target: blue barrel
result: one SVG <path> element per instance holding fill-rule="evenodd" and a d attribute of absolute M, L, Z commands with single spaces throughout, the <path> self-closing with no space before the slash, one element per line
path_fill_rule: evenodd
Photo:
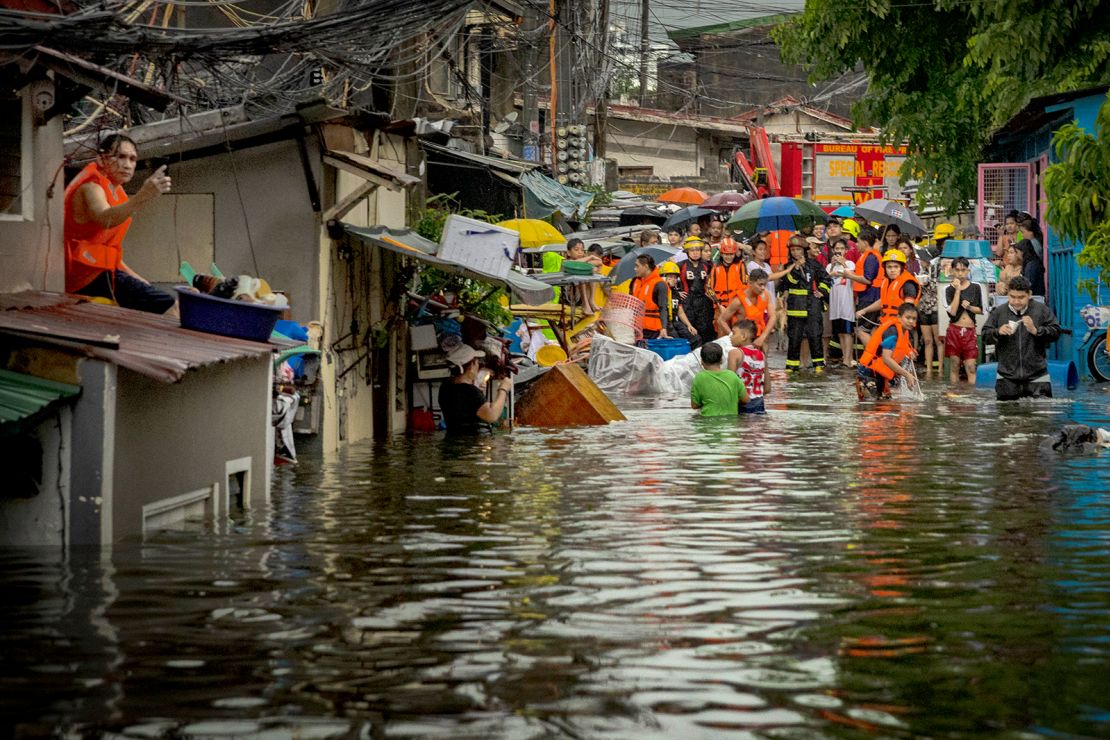
<path fill-rule="evenodd" d="M 1079 386 L 1079 376 L 1076 364 L 1071 361 L 1054 361 L 1050 360 L 1047 364 L 1051 383 L 1054 391 L 1065 390 L 1073 390 Z M 977 366 L 976 372 L 976 385 L 994 388 L 996 382 L 997 372 L 997 363 L 988 363 Z"/>
<path fill-rule="evenodd" d="M 677 338 L 669 339 L 647 339 L 646 342 L 647 349 L 656 353 L 666 360 L 689 353 L 691 351 L 689 341 L 685 339 Z"/>

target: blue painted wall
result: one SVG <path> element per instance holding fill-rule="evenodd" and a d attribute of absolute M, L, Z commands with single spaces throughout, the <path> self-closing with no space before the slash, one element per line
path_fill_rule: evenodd
<path fill-rule="evenodd" d="M 1088 330 L 1079 313 L 1082 307 L 1091 303 L 1091 296 L 1078 288 L 1078 281 L 1097 278 L 1095 271 L 1078 265 L 1075 259 L 1082 249 L 1082 244 L 1064 243 L 1054 234 L 1052 229 L 1046 228 L 1046 248 L 1049 252 L 1049 275 L 1051 302 L 1063 327 L 1072 330 L 1072 335 L 1063 335 L 1054 349 L 1054 359 L 1074 360 L 1085 375 L 1085 359 L 1082 355 L 1080 343 Z M 1046 107 L 1046 113 L 1059 112 L 1090 133 L 1094 133 L 1097 113 L 1108 97 L 1104 94 L 1084 96 L 1058 105 Z M 1110 288 L 1102 284 L 1095 304 L 1102 305 L 1110 303 Z M 1055 161 L 1050 140 L 1046 142 L 1036 141 L 1043 151 L 1048 151 L 1050 162 Z"/>

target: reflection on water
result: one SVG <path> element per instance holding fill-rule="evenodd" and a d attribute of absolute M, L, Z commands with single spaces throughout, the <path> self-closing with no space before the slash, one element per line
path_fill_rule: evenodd
<path fill-rule="evenodd" d="M 75 551 L 65 563 L 42 551 L 5 551 L 0 720 L 26 736 L 57 728 L 145 736 L 175 735 L 537 737 L 713 737 L 729 731 L 796 736 L 863 733 L 906 736 L 1012 732 L 1110 734 L 1110 457 L 1043 458 L 1036 449 L 1039 436 L 1067 419 L 1110 426 L 1110 394 L 1103 388 L 1046 403 L 998 406 L 989 393 L 949 393 L 935 384 L 925 404 L 856 406 L 843 382 L 779 383 L 767 419 L 700 420 L 678 399 L 626 404 L 630 422 L 601 429 L 517 432 L 468 444 L 432 436 L 353 448 L 337 460 L 278 471 L 272 509 L 205 535 L 176 533 L 110 553 Z"/>

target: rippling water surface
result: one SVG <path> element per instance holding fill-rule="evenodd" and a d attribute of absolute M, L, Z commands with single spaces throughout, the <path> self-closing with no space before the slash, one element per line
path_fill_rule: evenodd
<path fill-rule="evenodd" d="M 45 551 L 0 552 L 6 609 L 0 610 L 0 721 L 25 736 L 52 730 L 146 736 L 654 737 L 1035 734 L 1110 735 L 1110 451 L 1090 457 L 1045 457 L 1036 450 L 1041 435 L 1070 419 L 1110 427 L 1110 388 L 1097 388 L 1046 403 L 997 405 L 991 393 L 952 393 L 934 384 L 924 404 L 856 406 L 843 379 L 777 384 L 767 419 L 700 420 L 680 400 L 626 403 L 629 422 L 603 428 L 516 432 L 462 444 L 432 436 L 352 447 L 338 458 L 277 471 L 272 506 L 209 532 L 167 533 L 104 555 L 76 550 L 65 563 Z"/>

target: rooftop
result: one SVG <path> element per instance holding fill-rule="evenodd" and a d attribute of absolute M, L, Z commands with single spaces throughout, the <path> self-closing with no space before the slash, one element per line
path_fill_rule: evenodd
<path fill-rule="evenodd" d="M 790 19 L 794 15 L 786 13 L 760 16 L 695 27 L 675 29 L 668 31 L 667 36 L 674 41 L 684 40 L 706 35 L 718 35 L 752 28 L 779 25 Z"/>
<path fill-rule="evenodd" d="M 87 356 L 110 362 L 161 382 L 173 383 L 181 380 L 189 370 L 227 362 L 271 355 L 273 345 L 242 340 L 183 329 L 175 319 L 123 308 L 89 302 L 76 296 L 35 291 L 0 295 L 0 335 L 15 336 L 76 351 Z"/>

